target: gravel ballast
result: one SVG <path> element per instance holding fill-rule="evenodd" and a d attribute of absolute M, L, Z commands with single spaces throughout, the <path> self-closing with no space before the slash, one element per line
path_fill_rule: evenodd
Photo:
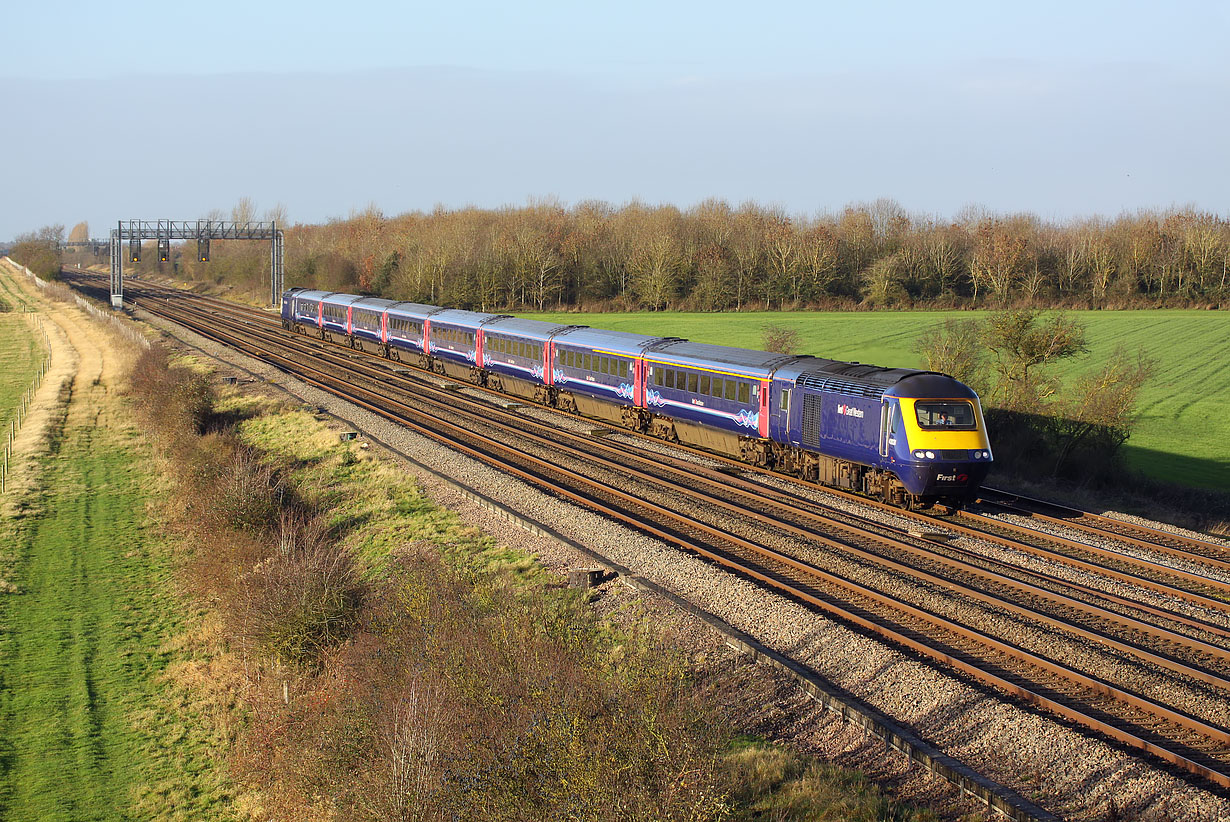
<path fill-rule="evenodd" d="M 319 407 L 522 514 L 547 523 L 571 539 L 653 581 L 817 671 L 834 684 L 911 727 L 955 757 L 1052 810 L 1072 819 L 1104 818 L 1111 803 L 1126 817 L 1145 819 L 1230 819 L 1230 802 L 1191 785 L 1104 742 L 1087 737 L 1040 714 L 1020 708 L 918 660 L 664 544 L 540 492 L 372 414 L 297 381 L 280 372 L 176 327 L 175 335 L 221 360 L 252 371 L 304 401 Z M 768 687 L 780 700 L 763 707 L 760 719 L 810 752 L 866 767 L 907 796 L 927 797 L 945 807 L 947 814 L 963 812 L 945 784 L 905 765 L 902 757 L 885 755 L 882 745 L 812 706 L 767 672 L 758 687 Z M 575 553 L 512 527 L 424 474 L 422 484 L 432 497 L 511 546 L 536 554 L 545 566 L 563 572 L 584 563 Z M 682 617 L 663 612 L 697 654 L 723 654 L 707 631 Z M 599 607 L 615 610 L 640 596 L 607 582 Z M 562 425 L 560 416 L 529 407 L 523 412 Z M 580 431 L 605 427 L 595 421 L 567 420 Z"/>

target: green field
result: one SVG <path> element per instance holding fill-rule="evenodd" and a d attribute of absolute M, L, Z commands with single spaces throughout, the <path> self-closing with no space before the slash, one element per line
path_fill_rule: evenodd
<path fill-rule="evenodd" d="M 1090 354 L 1062 367 L 1058 373 L 1067 375 L 1097 367 L 1121 345 L 1131 352 L 1143 348 L 1158 364 L 1157 374 L 1143 390 L 1139 405 L 1140 423 L 1124 452 L 1130 465 L 1158 479 L 1191 486 L 1230 489 L 1230 316 L 1224 312 L 1188 310 L 1156 310 L 1152 311 L 1090 311 L 1070 312 L 1087 326 Z M 880 365 L 915 367 L 922 365 L 915 348 L 918 337 L 948 317 L 977 318 L 984 312 L 834 312 L 699 314 L 661 313 L 586 315 L 571 313 L 523 314 L 528 318 L 568 322 L 631 332 L 679 336 L 700 342 L 760 348 L 762 328 L 769 323 L 798 329 L 801 336 L 801 352 Z"/>
<path fill-rule="evenodd" d="M 35 332 L 24 315 L 15 313 L 0 313 L 0 432 L 7 432 L 16 407 L 22 395 L 31 385 L 43 352 Z"/>

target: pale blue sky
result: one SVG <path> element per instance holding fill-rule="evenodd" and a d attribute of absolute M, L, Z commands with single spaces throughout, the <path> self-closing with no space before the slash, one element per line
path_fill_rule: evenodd
<path fill-rule="evenodd" d="M 891 196 L 913 211 L 950 215 L 968 203 L 1059 218 L 1189 203 L 1224 214 L 1230 211 L 1230 4 L 1215 2 L 858 3 L 412 3 L 340 2 L 86 3 L 51 0 L 6 10 L 0 61 L 0 101 L 19 128 L 0 131 L 0 240 L 48 223 L 89 220 L 96 236 L 120 218 L 193 218 L 249 195 L 262 209 L 282 202 L 293 221 L 318 222 L 374 203 L 388 214 L 445 206 L 521 204 L 530 196 L 691 204 L 710 196 L 777 204 L 799 213 L 838 209 L 850 202 Z"/>

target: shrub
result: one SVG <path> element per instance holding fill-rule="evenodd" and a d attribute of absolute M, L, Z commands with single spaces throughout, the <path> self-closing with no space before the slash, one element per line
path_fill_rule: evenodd
<path fill-rule="evenodd" d="M 786 354 L 796 354 L 800 345 L 800 333 L 797 329 L 775 324 L 766 324 L 762 330 L 762 346 L 765 351 Z"/>
<path fill-rule="evenodd" d="M 301 514 L 286 513 L 281 516 L 277 549 L 249 571 L 241 580 L 239 595 L 239 627 L 243 634 L 281 661 L 295 665 L 310 665 L 318 662 L 323 652 L 346 636 L 356 618 L 361 602 L 361 587 L 352 557 L 331 536 L 320 518 L 305 519 Z"/>

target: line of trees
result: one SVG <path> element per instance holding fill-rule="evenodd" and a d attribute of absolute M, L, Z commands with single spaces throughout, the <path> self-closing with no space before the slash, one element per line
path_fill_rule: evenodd
<path fill-rule="evenodd" d="M 17 237 L 8 255 L 14 260 L 29 269 L 38 276 L 46 280 L 58 279 L 62 260 L 61 247 L 64 237 L 64 225 L 53 225 L 43 227 L 37 230 Z"/>
<path fill-rule="evenodd" d="M 688 209 L 634 202 L 620 206 L 588 201 L 569 207 L 547 199 L 520 208 L 443 210 L 386 217 L 376 207 L 327 224 L 289 226 L 286 237 L 287 282 L 481 310 L 572 308 L 719 310 L 864 307 L 1063 306 L 1072 307 L 1221 306 L 1230 294 L 1230 220 L 1189 208 L 1056 223 L 1029 214 L 1001 215 L 969 207 L 951 220 L 912 215 L 891 199 L 851 206 L 835 214 L 801 218 L 774 207 L 709 200 Z M 187 256 L 179 263 L 190 278 L 229 282 L 260 295 L 268 272 L 267 250 L 256 245 L 216 243 L 213 262 L 204 265 Z M 245 199 L 231 218 L 255 218 L 255 207 Z M 158 265 L 149 254 L 141 269 Z M 267 216 L 286 221 L 281 209 Z"/>

